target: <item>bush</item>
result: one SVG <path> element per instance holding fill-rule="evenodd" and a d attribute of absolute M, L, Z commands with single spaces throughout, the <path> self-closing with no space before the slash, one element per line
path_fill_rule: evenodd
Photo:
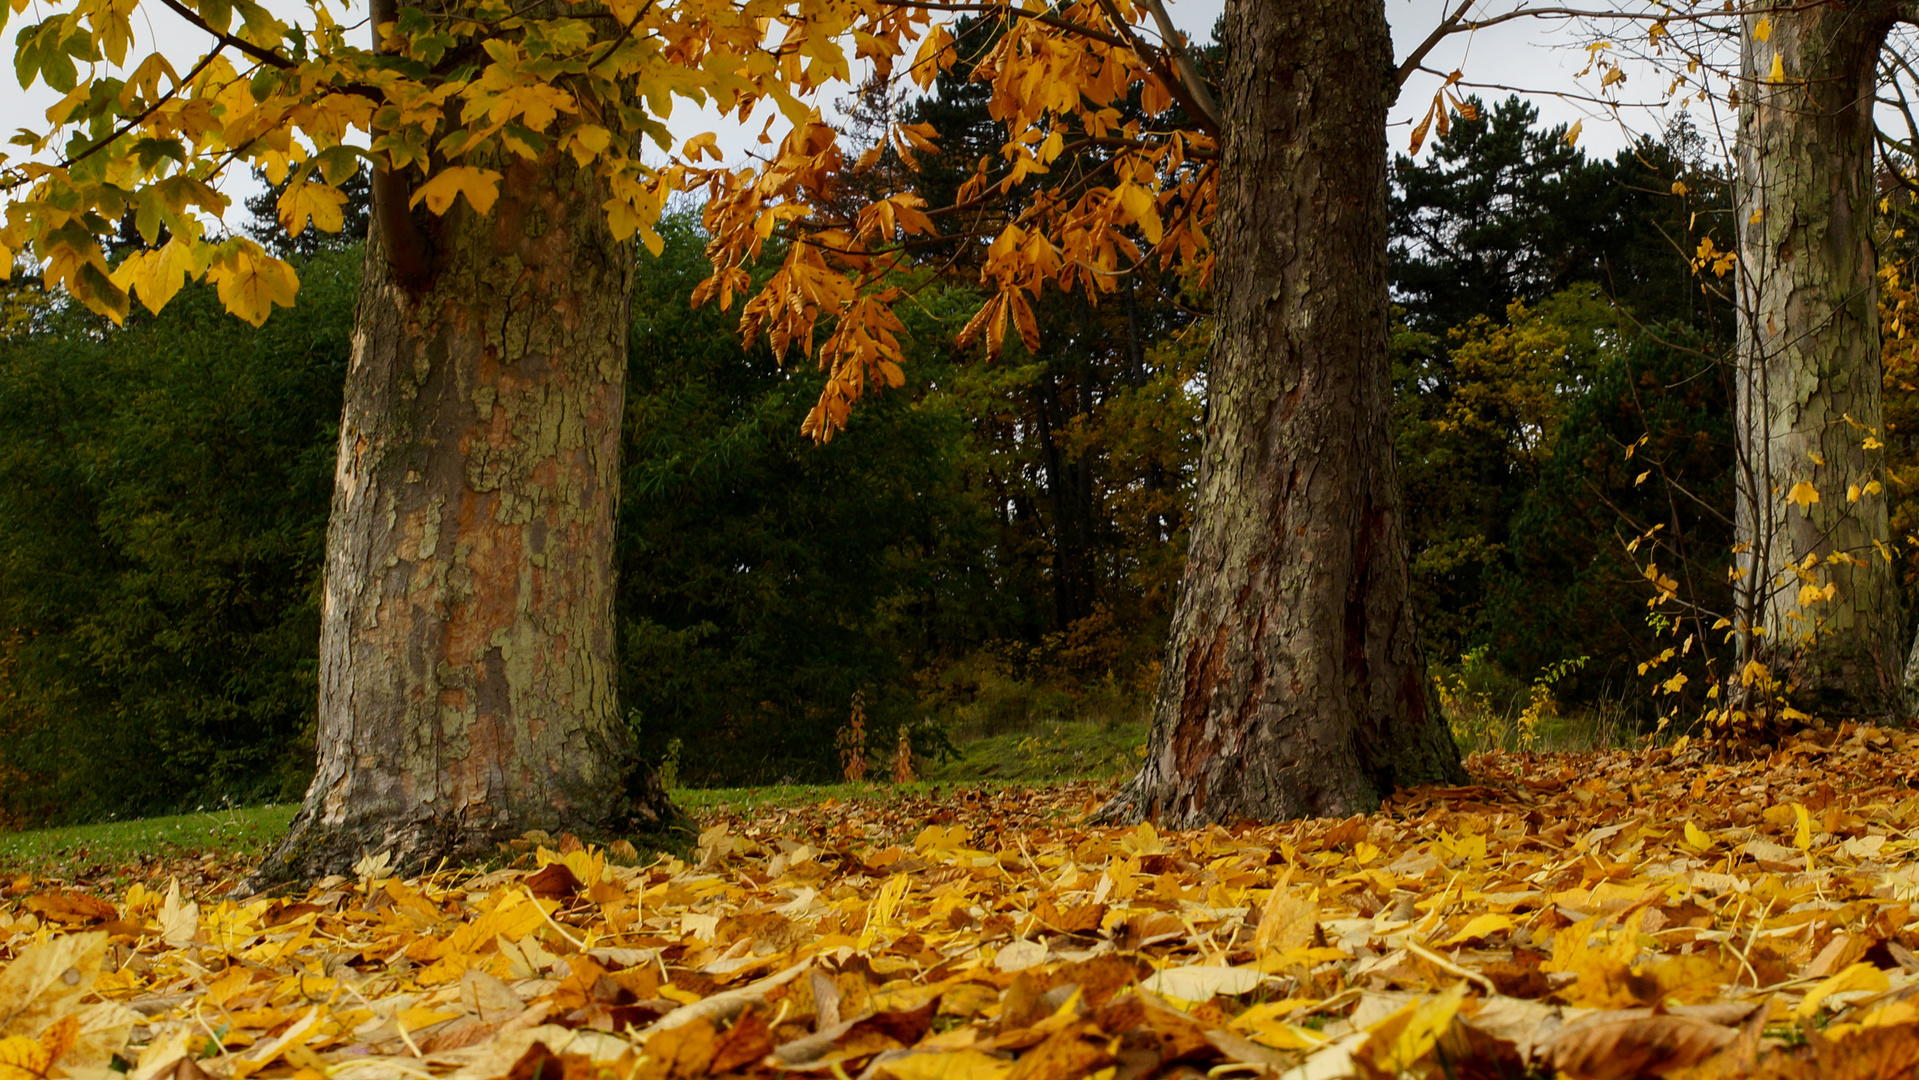
<path fill-rule="evenodd" d="M 189 287 L 158 318 L 138 313 L 119 329 L 75 310 L 46 309 L 32 332 L 0 342 L 0 733 L 0 812 L 14 820 L 65 820 L 298 795 L 311 769 L 310 731 L 315 709 L 318 593 L 336 435 L 360 260 L 354 249 L 315 257 L 303 270 L 301 303 L 255 330 L 224 314 L 210 288 Z"/>

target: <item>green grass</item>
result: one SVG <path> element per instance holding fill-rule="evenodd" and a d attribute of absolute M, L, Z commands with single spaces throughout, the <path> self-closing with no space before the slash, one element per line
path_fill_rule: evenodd
<path fill-rule="evenodd" d="M 678 804 L 691 813 L 723 808 L 744 812 L 812 805 L 834 798 L 876 800 L 883 803 L 899 799 L 921 797 L 933 790 L 949 791 L 958 786 L 996 790 L 1007 787 L 1039 785 L 1079 779 L 1120 780 L 1136 772 L 1147 739 L 1146 723 L 1063 720 L 1024 730 L 984 736 L 961 742 L 955 759 L 927 764 L 922 779 L 906 785 L 868 782 L 826 785 L 767 785 L 755 787 L 715 789 L 676 788 L 670 793 Z"/>
<path fill-rule="evenodd" d="M 174 860 L 209 853 L 259 856 L 285 832 L 298 806 L 284 804 L 262 807 L 225 809 L 217 811 L 53 828 L 14 833 L 0 833 L 0 875 L 66 878 L 82 875 L 99 866 L 112 871 L 131 867 L 149 859 Z"/>
<path fill-rule="evenodd" d="M 676 789 L 671 793 L 679 805 L 696 816 L 705 810 L 728 809 L 741 813 L 813 805 L 832 799 L 892 802 L 964 786 L 993 790 L 1079 779 L 1121 779 L 1136 770 L 1147 734 L 1146 723 L 1064 719 L 962 741 L 957 759 L 929 764 L 924 778 L 911 784 L 774 785 L 731 789 Z M 120 878 L 147 860 L 173 861 L 207 855 L 259 857 L 284 833 L 298 807 L 284 804 L 0 834 L 0 879 L 32 874 L 36 877 L 66 879 L 101 875 Z"/>
<path fill-rule="evenodd" d="M 933 764 L 927 771 L 927 779 L 935 781 L 994 781 L 1025 784 L 1047 783 L 1076 779 L 1118 779 L 1130 776 L 1140 767 L 1149 727 L 1143 718 L 1136 721 L 1080 720 L 1066 719 L 1035 725 L 1025 730 L 989 735 L 961 743 L 957 760 Z"/>
<path fill-rule="evenodd" d="M 930 785 L 918 783 L 902 787 L 889 784 L 860 783 L 831 785 L 768 785 L 759 787 L 704 789 L 680 788 L 669 793 L 679 806 L 695 816 L 706 810 L 731 809 L 744 813 L 768 809 L 778 809 L 819 804 L 829 799 L 875 798 L 889 800 L 911 794 L 923 794 Z"/>
<path fill-rule="evenodd" d="M 707 810 L 725 809 L 746 813 L 758 811 L 817 805 L 833 798 L 841 801 L 862 800 L 884 805 L 909 799 L 949 793 L 959 788 L 976 788 L 989 792 L 1024 784 L 996 781 L 918 780 L 904 785 L 873 782 L 847 783 L 827 785 L 769 785 L 757 787 L 701 789 L 672 789 L 669 794 L 679 806 L 696 816 Z"/>

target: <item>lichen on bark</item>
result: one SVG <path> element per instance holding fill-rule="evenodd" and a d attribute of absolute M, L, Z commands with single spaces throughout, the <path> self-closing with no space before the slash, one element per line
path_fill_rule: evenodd
<path fill-rule="evenodd" d="M 317 773 L 288 837 L 264 863 L 252 885 L 343 872 L 364 854 L 386 852 L 402 872 L 493 855 L 499 843 L 532 829 L 594 837 L 670 833 L 684 823 L 638 755 L 615 698 L 612 552 L 632 251 L 607 232 L 593 175 L 556 153 L 510 166 L 490 216 L 459 203 L 442 218 L 415 220 L 429 246 L 429 277 L 408 281 L 395 271 L 378 226 L 369 245 L 339 444 L 323 603 Z"/>
<path fill-rule="evenodd" d="M 1748 656 L 1769 664 L 1804 711 L 1829 717 L 1898 718 L 1906 712 L 1901 686 L 1903 616 L 1893 567 L 1886 501 L 1870 489 L 1884 475 L 1881 367 L 1876 254 L 1871 234 L 1875 194 L 1873 100 L 1879 52 L 1905 5 L 1887 0 L 1854 0 L 1793 8 L 1754 4 L 1744 16 L 1734 221 L 1740 254 L 1735 284 L 1739 315 L 1735 396 L 1739 442 L 1737 458 L 1738 626 Z M 1733 679 L 1734 703 L 1761 708 L 1737 674 Z"/>

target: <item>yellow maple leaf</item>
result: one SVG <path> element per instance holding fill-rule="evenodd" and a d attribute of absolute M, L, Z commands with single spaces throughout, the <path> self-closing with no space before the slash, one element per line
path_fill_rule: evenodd
<path fill-rule="evenodd" d="M 498 185 L 502 174 L 494 170 L 460 165 L 446 168 L 433 176 L 416 190 L 410 202 L 410 206 L 419 206 L 423 201 L 432 213 L 442 216 L 449 209 L 456 197 L 464 195 L 470 206 L 480 214 L 487 214 L 498 198 Z"/>
<path fill-rule="evenodd" d="M 1517 924 L 1511 917 L 1500 914 L 1489 913 L 1475 916 L 1451 936 L 1437 944 L 1448 947 L 1469 941 L 1482 939 L 1496 933 L 1502 933 L 1512 930 Z"/>
<path fill-rule="evenodd" d="M 199 278 L 205 274 L 206 266 L 203 257 L 208 251 L 177 236 L 158 251 L 143 252 L 139 266 L 130 283 L 138 292 L 144 305 L 157 314 L 184 285 L 188 277 Z M 135 260 L 129 257 L 128 264 Z"/>
<path fill-rule="evenodd" d="M 1230 1026 L 1262 1044 L 1279 1050 L 1309 1050 L 1319 1047 L 1327 1041 L 1325 1037 L 1307 1028 L 1286 1022 L 1286 1017 L 1319 1004 L 1317 999 L 1288 998 L 1275 1002 L 1269 1002 L 1253 1006 L 1232 1019 Z"/>
<path fill-rule="evenodd" d="M 346 199 L 345 193 L 324 184 L 296 182 L 288 185 L 277 202 L 279 220 L 291 236 L 299 236 L 310 219 L 315 228 L 327 233 L 338 233 L 343 227 L 343 209 Z"/>
<path fill-rule="evenodd" d="M 1368 1040 L 1355 1051 L 1354 1058 L 1371 1067 L 1374 1075 L 1397 1076 L 1413 1067 L 1431 1053 L 1440 1036 L 1449 1028 L 1464 998 L 1466 984 L 1462 980 L 1441 994 L 1409 1003 L 1372 1027 Z"/>
<path fill-rule="evenodd" d="M 1014 1071 L 1015 1062 L 970 1048 L 938 1053 L 917 1053 L 876 1064 L 877 1072 L 894 1080 L 999 1080 Z"/>
<path fill-rule="evenodd" d="M 53 1060 L 40 1040 L 23 1036 L 10 1036 L 0 1039 L 0 1080 L 42 1080 L 51 1068 Z"/>
<path fill-rule="evenodd" d="M 229 256 L 210 267 L 207 277 L 215 284 L 219 298 L 228 311 L 257 327 L 264 324 L 275 306 L 292 307 L 299 287 L 297 276 L 288 264 L 267 254 L 249 242 L 242 242 Z"/>
<path fill-rule="evenodd" d="M 1857 962 L 1814 986 L 1792 1012 L 1795 1019 L 1807 1019 L 1816 1014 L 1823 1003 L 1834 994 L 1859 991 L 1882 992 L 1891 986 L 1885 973 L 1869 962 Z"/>
<path fill-rule="evenodd" d="M 1263 904 L 1254 942 L 1255 956 L 1263 956 L 1270 951 L 1301 948 L 1311 943 L 1319 913 L 1318 905 L 1289 890 L 1291 868 L 1276 885 Z"/>
<path fill-rule="evenodd" d="M 1820 497 L 1818 491 L 1809 481 L 1801 480 L 1793 485 L 1789 491 L 1787 497 L 1791 502 L 1795 503 L 1805 510 L 1811 505 L 1820 502 Z"/>
<path fill-rule="evenodd" d="M 1692 821 L 1688 820 L 1684 827 L 1684 833 L 1687 844 L 1696 850 L 1702 852 L 1711 850 L 1715 843 L 1710 834 L 1696 826 Z"/>
<path fill-rule="evenodd" d="M 952 49 L 953 37 L 945 27 L 936 25 L 931 27 L 922 39 L 912 61 L 911 77 L 921 90 L 929 89 L 940 71 L 951 64 L 955 57 Z"/>
<path fill-rule="evenodd" d="M 1646 912 L 1642 907 L 1623 925 L 1614 924 L 1611 919 L 1587 919 L 1557 931 L 1553 939 L 1552 958 L 1541 965 L 1542 972 L 1569 972 L 1578 978 L 1561 992 L 1574 1005 L 1591 1008 L 1619 1008 L 1637 1004 L 1643 985 L 1634 978 L 1630 965 L 1640 950 L 1639 935 Z"/>
<path fill-rule="evenodd" d="M 37 1037 L 54 1021 L 78 1009 L 80 999 L 90 991 L 107 949 L 108 935 L 99 931 L 48 939 L 25 948 L 0 974 L 0 1035 L 26 1035 Z"/>

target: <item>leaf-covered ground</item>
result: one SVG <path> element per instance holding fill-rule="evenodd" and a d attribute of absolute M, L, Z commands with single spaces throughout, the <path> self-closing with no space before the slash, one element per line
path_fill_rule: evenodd
<path fill-rule="evenodd" d="M 453 1076 L 478 1080 L 815 1076 L 903 1080 L 1271 1076 L 1870 1077 L 1912 1075 L 1919 1062 L 1919 942 L 1910 908 L 1919 880 L 1912 828 L 1919 825 L 1919 735 L 1851 727 L 1803 738 L 1763 758 L 1717 760 L 1698 749 L 1476 758 L 1473 788 L 1405 792 L 1373 817 L 1179 833 L 1084 827 L 1078 819 L 1106 793 L 1094 785 L 832 802 L 800 809 L 710 810 L 697 859 L 634 866 L 564 839 L 530 837 L 516 867 L 411 880 L 384 878 L 377 858 L 303 896 L 226 900 L 205 877 L 182 889 L 162 878 L 103 893 L 22 877 L 0 904 L 0 1079 L 130 1071 L 135 1078 Z"/>

